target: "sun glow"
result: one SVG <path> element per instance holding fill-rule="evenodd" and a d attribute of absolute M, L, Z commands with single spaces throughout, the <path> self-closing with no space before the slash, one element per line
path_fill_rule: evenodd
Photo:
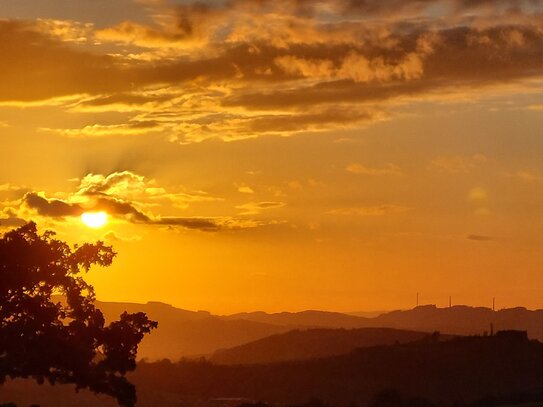
<path fill-rule="evenodd" d="M 103 226 L 107 223 L 108 218 L 106 212 L 86 212 L 81 215 L 81 219 L 83 223 L 87 226 L 91 228 L 99 228 Z"/>

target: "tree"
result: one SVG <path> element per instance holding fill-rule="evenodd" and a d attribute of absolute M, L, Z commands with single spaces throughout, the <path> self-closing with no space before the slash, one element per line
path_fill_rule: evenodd
<path fill-rule="evenodd" d="M 21 227 L 6 233 L 0 239 L 0 386 L 9 378 L 32 378 L 42 385 L 46 379 L 49 383 L 75 384 L 76 389 L 84 388 L 116 398 L 120 405 L 130 407 L 136 403 L 135 387 L 125 378 L 126 373 L 135 369 L 138 345 L 145 335 L 158 326 L 157 322 L 150 321 L 144 313 L 122 314 L 119 320 L 106 325 L 102 312 L 94 306 L 95 296 L 93 287 L 85 282 L 80 273 L 88 271 L 92 265 L 110 266 L 116 254 L 112 248 L 101 243 L 77 245 L 72 249 L 67 243 L 54 238 L 54 233 L 49 231 L 39 234 L 35 223 L 31 222 Z"/>

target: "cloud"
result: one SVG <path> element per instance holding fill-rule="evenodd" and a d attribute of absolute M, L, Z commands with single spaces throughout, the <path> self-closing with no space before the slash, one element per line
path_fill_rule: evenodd
<path fill-rule="evenodd" d="M 377 175 L 375 176 L 383 175 L 387 175 L 400 176 L 404 174 L 399 167 L 393 164 L 387 164 L 384 168 L 370 167 L 366 166 L 362 164 L 356 163 L 352 163 L 354 164 L 350 164 L 346 167 L 346 171 L 354 174 L 367 175 Z"/>
<path fill-rule="evenodd" d="M 488 89 L 510 92 L 511 84 L 518 86 L 543 76 L 543 7 L 532 1 L 512 0 L 479 1 L 449 0 L 384 0 L 379 2 L 362 0 L 227 0 L 214 2 L 187 1 L 183 3 L 160 1 L 146 3 L 153 11 L 146 23 L 127 20 L 113 26 L 100 28 L 72 21 L 46 20 L 32 21 L 0 20 L 0 54 L 4 57 L 0 69 L 0 103 L 20 106 L 53 105 L 70 113 L 91 112 L 123 112 L 125 119 L 115 123 L 90 123 L 80 128 L 53 128 L 42 126 L 47 131 L 70 137 L 93 137 L 136 136 L 155 132 L 179 143 L 200 142 L 212 138 L 231 141 L 270 135 L 283 136 L 308 132 L 358 128 L 392 117 L 409 101 L 484 97 Z M 462 173 L 466 164 L 452 162 L 448 166 Z"/>
<path fill-rule="evenodd" d="M 21 218 L 15 217 L 10 217 L 6 218 L 0 218 L 0 228 L 9 228 L 18 227 L 22 226 L 27 223 L 27 221 Z"/>
<path fill-rule="evenodd" d="M 130 112 L 147 111 L 159 108 L 163 106 L 167 107 L 170 102 L 175 99 L 177 95 L 166 92 L 158 92 L 140 91 L 142 92 L 124 93 L 105 95 L 101 95 L 77 101 L 68 108 L 72 112 Z"/>
<path fill-rule="evenodd" d="M 474 241 L 490 241 L 494 239 L 490 236 L 484 235 L 471 234 L 467 236 L 467 239 Z"/>
<path fill-rule="evenodd" d="M 481 187 L 473 187 L 468 193 L 468 200 L 474 202 L 483 202 L 487 200 L 488 198 L 488 194 L 487 190 Z"/>
<path fill-rule="evenodd" d="M 25 193 L 30 192 L 29 188 L 25 186 L 14 185 L 9 183 L 0 184 L 0 198 L 3 199 L 12 200 L 21 198 Z"/>
<path fill-rule="evenodd" d="M 259 221 L 251 219 L 238 219 L 231 217 L 208 218 L 200 217 L 194 217 L 190 218 L 184 217 L 163 217 L 152 222 L 158 225 L 175 226 L 180 226 L 189 229 L 196 229 L 202 231 L 213 232 L 225 230 L 238 230 L 249 229 L 272 224 L 278 224 L 274 221 L 270 222 Z"/>
<path fill-rule="evenodd" d="M 358 216 L 382 216 L 384 215 L 401 213 L 409 211 L 413 208 L 408 207 L 399 205 L 388 205 L 369 206 L 361 207 L 355 207 L 335 209 L 326 213 L 333 215 Z"/>
<path fill-rule="evenodd" d="M 55 133 L 66 137 L 87 138 L 107 137 L 116 136 L 127 136 L 142 135 L 163 130 L 159 123 L 152 121 L 144 121 L 140 122 L 133 122 L 125 124 L 106 125 L 94 124 L 77 129 L 59 129 L 43 128 L 40 130 Z"/>
<path fill-rule="evenodd" d="M 130 85 L 121 77 L 122 68 L 115 65 L 115 59 L 109 56 L 92 54 L 69 47 L 60 40 L 51 35 L 47 30 L 42 30 L 43 22 L 31 22 L 15 20 L 1 20 L 0 25 L 0 54 L 2 54 L 4 63 L 0 65 L 0 75 L 2 79 L 0 86 L 0 100 L 9 101 L 17 100 L 22 101 L 32 101 L 48 99 L 53 97 L 96 92 L 117 91 Z M 58 65 L 61 60 L 63 65 Z"/>
<path fill-rule="evenodd" d="M 17 216 L 17 211 L 12 208 L 7 207 L 3 209 L 0 213 L 0 228 L 7 228 L 18 227 L 23 225 L 27 223 L 27 221 L 21 217 Z"/>
<path fill-rule="evenodd" d="M 94 27 L 93 23 L 85 23 L 72 20 L 39 19 L 37 18 L 34 25 L 31 29 L 39 33 L 45 34 L 64 42 L 81 43 L 85 43 L 91 38 Z"/>
<path fill-rule="evenodd" d="M 40 215 L 47 217 L 59 218 L 73 216 L 79 216 L 85 211 L 79 204 L 71 203 L 58 199 L 51 199 L 47 198 L 42 194 L 34 192 L 30 192 L 24 195 L 23 201 L 28 208 L 35 210 Z"/>
<path fill-rule="evenodd" d="M 152 221 L 152 218 L 148 215 L 136 208 L 135 203 L 121 200 L 114 197 L 109 196 L 107 197 L 103 197 L 97 198 L 92 206 L 92 210 L 104 211 L 111 215 L 122 216 L 135 223 L 148 223 Z"/>
<path fill-rule="evenodd" d="M 5 190 L 16 190 L 20 193 L 24 193 L 19 200 L 13 202 L 13 207 L 5 207 L 0 214 L 0 224 L 13 225 L 24 223 L 24 218 L 51 218 L 59 221 L 80 216 L 87 211 L 104 211 L 112 217 L 136 224 L 155 226 L 177 227 L 208 232 L 231 231 L 255 228 L 282 223 L 276 220 L 263 220 L 230 216 L 179 216 L 163 214 L 164 208 L 169 211 L 186 209 L 190 203 L 222 201 L 201 191 L 189 192 L 171 191 L 158 185 L 156 181 L 130 171 L 119 171 L 107 175 L 99 174 L 88 174 L 82 178 L 73 180 L 79 183 L 73 193 L 57 193 L 55 198 L 48 197 L 44 192 L 29 191 L 25 188 L 16 188 L 7 184 L 0 187 Z M 264 210 L 284 206 L 283 202 L 259 202 L 240 206 L 246 215 L 255 215 Z M 107 238 L 123 240 L 119 236 L 111 235 Z"/>
<path fill-rule="evenodd" d="M 178 227 L 195 230 L 206 231 L 236 230 L 249 229 L 275 223 L 277 222 L 267 222 L 250 219 L 239 219 L 231 217 L 182 217 L 155 215 L 145 213 L 136 208 L 136 202 L 124 201 L 111 196 L 100 196 L 87 203 L 73 203 L 58 199 L 52 199 L 37 193 L 29 193 L 24 196 L 23 202 L 29 209 L 34 210 L 41 216 L 54 218 L 59 220 L 63 218 L 79 216 L 86 211 L 104 211 L 112 216 L 124 219 L 132 223 L 139 224 Z M 264 209 L 273 207 L 272 203 L 261 203 L 257 208 Z M 13 222 L 16 218 L 6 218 L 3 222 Z"/>
<path fill-rule="evenodd" d="M 122 236 L 118 234 L 113 231 L 110 231 L 105 234 L 104 234 L 102 238 L 107 242 L 134 242 L 139 241 L 143 238 L 142 237 L 137 235 L 127 236 Z"/>
<path fill-rule="evenodd" d="M 533 170 L 529 169 L 522 169 L 512 173 L 508 173 L 507 176 L 512 178 L 516 178 L 526 182 L 537 182 L 543 180 L 543 178 L 540 174 Z"/>
<path fill-rule="evenodd" d="M 118 171 L 105 176 L 101 174 L 88 174 L 79 181 L 77 194 L 85 196 L 108 195 L 130 200 L 131 199 L 136 199 L 143 203 L 154 204 L 162 202 L 172 203 L 176 208 L 188 208 L 191 203 L 221 201 L 221 198 L 214 197 L 202 191 L 196 191 L 178 190 L 181 188 L 171 188 L 167 190 L 157 184 L 156 180 L 146 178 L 130 171 Z"/>
<path fill-rule="evenodd" d="M 183 41 L 188 38 L 186 33 L 181 30 L 173 30 L 166 27 L 165 29 L 155 28 L 134 22 L 130 21 L 125 21 L 115 26 L 99 30 L 94 34 L 99 41 L 110 41 L 122 43 L 126 43 L 140 46 L 153 48 L 160 47 L 183 47 Z"/>
<path fill-rule="evenodd" d="M 80 180 L 77 193 L 81 195 L 90 195 L 105 194 L 123 196 L 129 196 L 135 194 L 140 194 L 144 193 L 148 185 L 145 179 L 145 177 L 134 173 L 130 171 L 113 172 L 105 176 L 101 174 L 88 174 Z"/>
<path fill-rule="evenodd" d="M 254 194 L 254 190 L 250 187 L 244 184 L 240 184 L 242 185 L 237 185 L 237 191 L 241 193 L 248 194 Z"/>
<path fill-rule="evenodd" d="M 386 116 L 383 112 L 367 109 L 336 108 L 324 108 L 309 109 L 305 112 L 274 113 L 256 114 L 237 113 L 233 114 L 206 114 L 199 117 L 181 119 L 175 125 L 176 135 L 170 139 L 183 143 L 198 142 L 212 138 L 219 138 L 224 141 L 233 141 L 258 137 L 265 135 L 272 135 L 289 136 L 308 131 L 323 131 L 331 129 L 359 127 L 363 125 L 385 120 Z"/>
<path fill-rule="evenodd" d="M 453 156 L 439 156 L 431 160 L 428 166 L 429 170 L 444 173 L 456 174 L 463 173 L 467 173 L 478 166 L 488 161 L 485 155 L 479 154 L 472 155 L 474 156 L 466 157 L 457 155 Z"/>
<path fill-rule="evenodd" d="M 258 214 L 265 210 L 281 208 L 287 205 L 283 202 L 269 202 L 251 202 L 241 205 L 236 206 L 237 209 L 241 209 L 244 211 L 239 214 L 246 215 L 251 215 Z"/>
<path fill-rule="evenodd" d="M 30 192 L 24 195 L 22 200 L 26 207 L 32 210 L 35 210 L 37 214 L 46 217 L 57 218 L 76 217 L 80 216 L 87 211 L 104 211 L 113 216 L 124 217 L 130 221 L 143 223 L 150 222 L 151 218 L 136 208 L 132 203 L 110 196 L 101 196 L 86 202 L 73 202 L 66 200 L 52 198 L 48 198 L 42 193 Z"/>

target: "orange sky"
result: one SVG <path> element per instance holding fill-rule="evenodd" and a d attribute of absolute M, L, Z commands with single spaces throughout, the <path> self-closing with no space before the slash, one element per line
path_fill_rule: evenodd
<path fill-rule="evenodd" d="M 160 300 L 180 307 L 224 313 L 252 310 L 280 311 L 314 308 L 344 311 L 381 310 L 412 307 L 419 291 L 422 303 L 448 304 L 449 294 L 455 303 L 490 306 L 494 296 L 498 305 L 543 308 L 543 190 L 543 3 L 529 0 L 213 0 L 196 2 L 176 0 L 5 0 L 0 9 L 0 169 L 0 226 L 4 231 L 32 219 L 73 243 L 104 239 L 120 254 L 110 270 L 93 270 L 88 277 L 101 300 L 136 301 Z M 105 211 L 110 222 L 94 230 L 81 223 L 82 212 Z"/>

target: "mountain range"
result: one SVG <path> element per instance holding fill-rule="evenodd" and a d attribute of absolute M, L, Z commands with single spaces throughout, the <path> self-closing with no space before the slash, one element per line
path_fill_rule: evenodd
<path fill-rule="evenodd" d="M 140 347 L 139 356 L 152 361 L 167 358 L 174 361 L 184 357 L 216 356 L 223 350 L 234 348 L 275 335 L 286 333 L 293 330 L 326 329 L 393 328 L 395 329 L 422 332 L 431 332 L 438 331 L 443 334 L 460 335 L 474 335 L 486 332 L 508 329 L 527 330 L 530 338 L 543 340 L 543 310 L 529 310 L 520 307 L 496 311 L 481 307 L 457 306 L 446 308 L 439 308 L 433 305 L 421 306 L 408 310 L 387 312 L 375 317 L 364 317 L 335 312 L 317 311 L 270 313 L 261 312 L 241 313 L 230 315 L 214 315 L 206 311 L 188 311 L 158 302 L 150 302 L 145 304 L 98 302 L 97 306 L 102 310 L 107 320 L 116 319 L 123 311 L 147 313 L 150 318 L 159 321 L 159 328 L 150 335 L 146 336 Z M 299 335 L 293 334 L 287 337 L 295 341 Z M 343 334 L 352 337 L 357 334 Z"/>

